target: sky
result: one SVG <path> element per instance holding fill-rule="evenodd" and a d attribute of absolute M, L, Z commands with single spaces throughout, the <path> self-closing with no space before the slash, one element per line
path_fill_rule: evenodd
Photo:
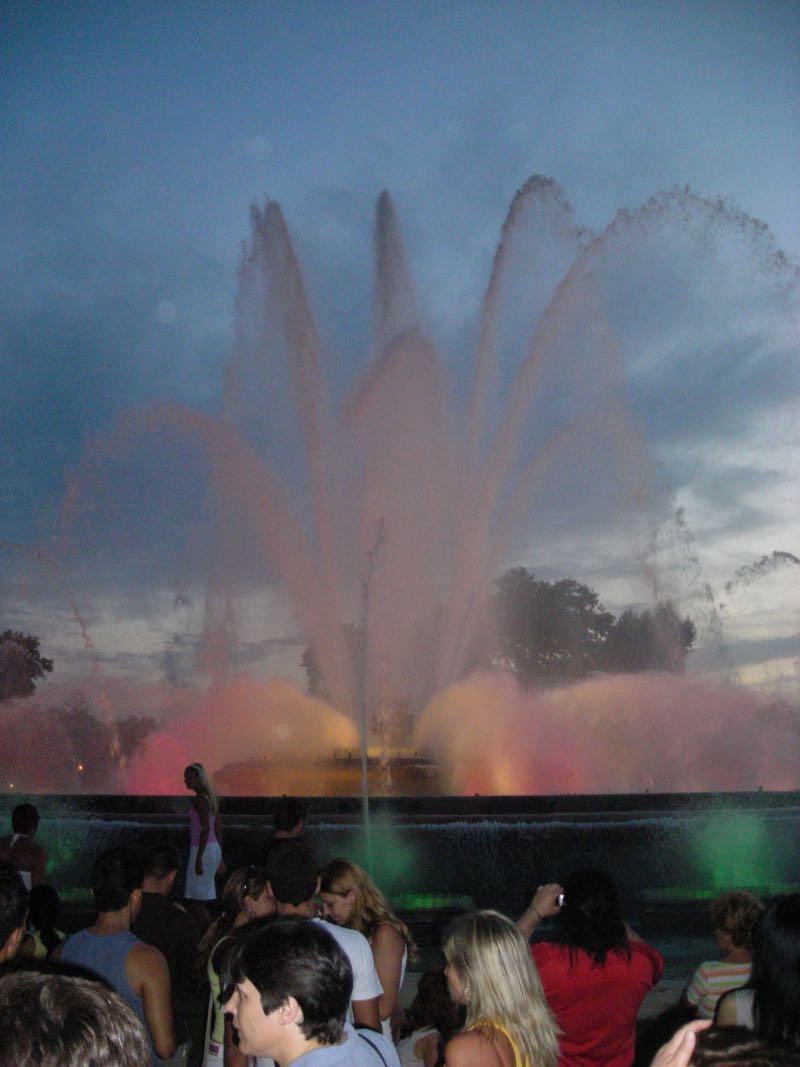
<path fill-rule="evenodd" d="M 376 196 L 387 187 L 397 208 L 425 327 L 442 353 L 457 396 L 503 218 L 516 190 L 534 173 L 555 179 L 587 233 L 602 233 L 620 211 L 635 212 L 659 191 L 691 188 L 692 237 L 665 255 L 657 236 L 624 239 L 604 261 L 609 316 L 620 341 L 631 417 L 643 436 L 658 507 L 661 583 L 700 624 L 694 669 L 732 668 L 740 682 L 797 698 L 799 638 L 798 258 L 800 254 L 800 6 L 793 2 L 365 3 L 0 3 L 0 210 L 0 367 L 4 382 L 0 442 L 0 626 L 38 634 L 57 667 L 46 684 L 55 692 L 96 671 L 107 679 L 198 680 L 206 592 L 185 558 L 209 500 L 199 470 L 181 476 L 177 443 L 163 466 L 138 464 L 111 429 L 125 413 L 162 400 L 210 413 L 219 410 L 234 331 L 237 266 L 252 204 L 278 200 L 291 230 L 330 360 L 331 393 L 340 402 L 369 363 L 372 227 Z M 548 577 L 572 576 L 593 586 L 611 610 L 646 604 L 639 563 L 616 550 L 612 529 L 589 545 L 577 513 L 567 508 L 538 542 L 517 538 L 512 559 Z M 297 660 L 306 641 L 281 588 L 262 582 L 238 603 L 239 664 L 266 678 L 282 673 L 302 682 Z M 78 496 L 82 521 L 68 544 L 62 518 L 75 503 Z"/>

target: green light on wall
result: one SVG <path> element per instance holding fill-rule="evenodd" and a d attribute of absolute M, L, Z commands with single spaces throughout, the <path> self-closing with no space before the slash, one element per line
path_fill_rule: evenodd
<path fill-rule="evenodd" d="M 719 892 L 733 888 L 746 888 L 765 893 L 777 891 L 780 883 L 780 867 L 774 847 L 758 814 L 745 812 L 720 812 L 710 817 L 697 839 L 696 868 L 705 884 L 711 883 L 714 890 Z"/>

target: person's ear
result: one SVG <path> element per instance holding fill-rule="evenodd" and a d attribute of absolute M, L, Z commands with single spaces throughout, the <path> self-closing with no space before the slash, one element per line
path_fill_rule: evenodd
<path fill-rule="evenodd" d="M 177 870 L 172 870 L 174 871 L 169 872 L 166 879 L 166 891 L 168 894 L 171 890 L 174 882 L 177 875 Z"/>
<path fill-rule="evenodd" d="M 282 1025 L 296 1025 L 300 1026 L 304 1021 L 304 1016 L 299 1004 L 294 997 L 288 996 L 281 1005 L 279 1011 L 279 1020 Z"/>

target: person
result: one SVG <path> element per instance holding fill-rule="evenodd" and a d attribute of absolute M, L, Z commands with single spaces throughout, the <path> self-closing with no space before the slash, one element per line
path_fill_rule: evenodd
<path fill-rule="evenodd" d="M 652 1061 L 651 1067 L 800 1067 L 800 1056 L 785 1048 L 766 1045 L 749 1030 L 742 1027 L 713 1028 L 710 1020 L 694 1020 L 679 1028 L 668 1042 L 659 1049 Z"/>
<path fill-rule="evenodd" d="M 457 917 L 445 933 L 443 948 L 447 964 L 445 974 L 452 1000 L 466 1007 L 466 1028 L 450 1039 L 445 1046 L 445 1067 L 556 1067 L 558 1056 L 557 1026 L 545 999 L 540 981 L 526 944 L 515 924 L 494 910 L 484 910 Z"/>
<path fill-rule="evenodd" d="M 28 903 L 28 892 L 21 875 L 14 865 L 6 861 L 0 861 L 0 964 L 7 962 L 15 957 L 25 932 Z"/>
<path fill-rule="evenodd" d="M 665 965 L 658 951 L 645 943 L 624 923 L 615 884 L 609 875 L 593 867 L 574 872 L 562 886 L 551 882 L 538 888 L 530 904 L 516 924 L 527 940 L 544 917 L 558 916 L 554 940 L 536 942 L 530 947 L 547 999 L 561 1031 L 559 1067 L 630 1067 L 634 1060 L 636 1020 L 644 995 L 659 982 Z"/>
<path fill-rule="evenodd" d="M 416 992 L 407 1012 L 407 1032 L 403 1033 L 397 1044 L 397 1051 L 402 1067 L 436 1067 L 443 1062 L 444 1046 L 447 1040 L 463 1026 L 463 1009 L 454 1003 L 450 996 L 446 977 L 441 970 L 424 972 L 419 979 Z"/>
<path fill-rule="evenodd" d="M 696 970 L 685 993 L 686 1004 L 700 1018 L 713 1019 L 717 1002 L 723 992 L 743 986 L 750 978 L 752 955 L 751 949 L 753 929 L 763 913 L 763 904 L 749 892 L 736 890 L 719 895 L 712 903 L 710 910 L 714 934 L 722 954 L 722 959 L 703 962 Z"/>
<path fill-rule="evenodd" d="M 300 798 L 284 795 L 276 801 L 273 815 L 275 831 L 272 841 L 304 839 L 306 819 L 308 815 L 309 802 Z"/>
<path fill-rule="evenodd" d="M 254 920 L 273 915 L 277 906 L 264 869 L 252 865 L 235 870 L 228 879 L 222 893 L 222 912 L 202 937 L 198 950 L 197 967 L 207 975 L 210 988 L 209 1018 L 203 1067 L 238 1067 L 237 1061 L 244 1064 L 247 1059 L 236 1050 L 230 1020 L 225 1019 L 220 1000 L 220 975 L 226 952 L 232 947 L 232 934 Z"/>
<path fill-rule="evenodd" d="M 181 906 L 169 898 L 180 864 L 180 859 L 177 849 L 163 844 L 155 844 L 144 854 L 141 905 L 131 925 L 131 932 L 142 941 L 159 949 L 165 957 L 169 969 L 173 1028 L 177 1049 L 170 1062 L 176 1066 L 186 1063 L 189 1050 L 189 1023 L 194 1001 L 194 964 L 200 940 L 200 932 L 195 921 Z"/>
<path fill-rule="evenodd" d="M 55 958 L 87 968 L 107 981 L 131 1008 L 147 1029 L 155 1054 L 163 1060 L 169 1060 L 176 1051 L 172 1022 L 169 970 L 163 955 L 158 949 L 139 940 L 129 930 L 141 904 L 142 884 L 140 869 L 134 857 L 124 849 L 108 849 L 97 855 L 91 868 L 91 887 L 98 913 L 96 920 L 90 927 L 68 937 L 52 954 Z"/>
<path fill-rule="evenodd" d="M 118 1067 L 145 1067 L 150 1063 L 151 1055 L 146 1032 L 140 1020 L 120 996 L 100 983 L 73 975 L 16 971 L 0 975 L 0 1067 Z"/>
<path fill-rule="evenodd" d="M 211 921 L 206 904 L 217 899 L 215 877 L 221 866 L 223 834 L 218 799 L 202 763 L 192 763 L 184 769 L 184 785 L 196 794 L 189 807 L 190 835 L 190 849 L 186 873 L 184 896 L 201 930 L 207 929 Z"/>
<path fill-rule="evenodd" d="M 356 1025 L 380 1031 L 379 1001 L 383 991 L 375 966 L 369 943 L 360 932 L 333 924 L 315 917 L 315 897 L 320 885 L 316 864 L 301 842 L 286 842 L 283 847 L 271 850 L 268 857 L 267 873 L 276 901 L 278 915 L 312 920 L 324 927 L 340 945 L 349 959 L 353 973 L 353 988 L 351 1004 L 352 1018 Z"/>
<path fill-rule="evenodd" d="M 353 988 L 353 975 L 348 957 L 331 934 L 329 924 L 298 918 L 283 919 L 265 925 L 242 938 L 230 953 L 225 970 L 225 1011 L 231 1013 L 242 1052 L 271 1058 L 282 1067 L 289 1067 L 302 1058 L 303 1067 L 400 1067 L 395 1047 L 379 1033 L 356 1031 L 346 1021 Z"/>
<path fill-rule="evenodd" d="M 391 1040 L 392 1034 L 392 1019 L 396 1009 L 409 955 L 414 953 L 415 946 L 409 929 L 391 910 L 381 891 L 366 871 L 356 863 L 346 859 L 334 859 L 321 869 L 319 895 L 323 903 L 324 916 L 337 925 L 357 930 L 365 936 L 370 944 L 377 973 L 383 989 L 379 1004 L 379 1014 L 384 1035 Z"/>
<path fill-rule="evenodd" d="M 19 871 L 27 890 L 45 881 L 46 855 L 44 848 L 33 840 L 38 828 L 40 819 L 39 812 L 33 804 L 25 802 L 15 806 L 12 812 L 12 834 L 0 839 L 0 860 L 11 862 Z"/>
<path fill-rule="evenodd" d="M 20 955 L 40 959 L 44 958 L 64 941 L 65 935 L 57 926 L 60 901 L 57 890 L 51 885 L 40 884 L 33 887 L 29 896 L 28 921 L 28 930 L 19 950 Z"/>
<path fill-rule="evenodd" d="M 753 958 L 751 978 L 745 987 L 724 994 L 718 1001 L 714 1024 L 720 1027 L 737 1025 L 749 1027 L 767 1046 L 786 1049 L 796 1054 L 800 1052 L 800 892 L 777 898 L 766 911 L 753 932 Z"/>

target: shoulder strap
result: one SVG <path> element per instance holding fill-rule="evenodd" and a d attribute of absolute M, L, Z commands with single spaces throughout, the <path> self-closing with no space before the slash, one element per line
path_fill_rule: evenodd
<path fill-rule="evenodd" d="M 384 1067 L 388 1067 L 387 1061 L 378 1045 L 375 1044 L 366 1034 L 364 1030 L 356 1030 L 357 1036 L 366 1042 L 377 1054 L 384 1066 Z"/>

